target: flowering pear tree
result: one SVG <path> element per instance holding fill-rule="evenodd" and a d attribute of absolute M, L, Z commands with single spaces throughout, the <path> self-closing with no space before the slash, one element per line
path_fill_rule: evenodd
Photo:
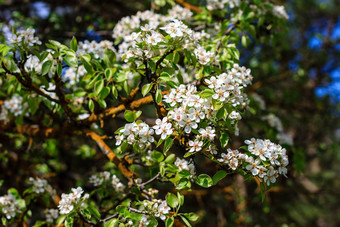
<path fill-rule="evenodd" d="M 173 1 L 155 1 L 152 10 L 141 12 L 121 19 L 114 28 L 112 40 L 96 41 L 77 41 L 75 36 L 68 44 L 52 40 L 42 44 L 33 28 L 14 30 L 8 42 L 0 45 L 0 110 L 1 138 L 6 138 L 0 148 L 9 154 L 14 148 L 29 144 L 25 152 L 29 154 L 30 150 L 51 149 L 52 144 L 45 142 L 62 136 L 81 141 L 80 150 L 87 153 L 96 149 L 107 157 L 105 170 L 89 169 L 89 176 L 78 176 L 79 181 L 66 191 L 60 190 L 47 172 L 36 171 L 24 181 L 27 189 L 21 192 L 13 188 L 8 189 L 8 193 L 0 197 L 0 213 L 4 226 L 14 222 L 37 226 L 65 225 L 142 226 L 156 226 L 163 221 L 166 226 L 192 226 L 200 217 L 193 211 L 180 208 L 185 207 L 185 193 L 195 188 L 212 188 L 231 174 L 239 174 L 247 179 L 254 178 L 259 183 L 262 193 L 276 183 L 279 177 L 286 174 L 289 161 L 285 148 L 277 143 L 291 145 L 292 141 L 284 132 L 281 122 L 272 112 L 257 120 L 267 121 L 277 135 L 275 142 L 262 138 L 248 138 L 238 147 L 232 147 L 229 142 L 243 134 L 238 125 L 254 108 L 265 108 L 262 99 L 255 92 L 251 70 L 240 65 L 238 47 L 242 44 L 245 48 L 250 42 L 271 43 L 288 17 L 283 6 L 274 5 L 268 1 L 252 0 L 210 0 L 201 6 L 194 6 L 180 0 L 177 6 Z M 214 166 L 215 172 L 211 176 L 195 161 L 198 156 Z M 52 166 L 64 157 L 49 157 L 41 156 Z M 104 131 L 105 125 L 110 125 L 110 133 Z M 4 181 L 2 188 L 10 183 Z"/>

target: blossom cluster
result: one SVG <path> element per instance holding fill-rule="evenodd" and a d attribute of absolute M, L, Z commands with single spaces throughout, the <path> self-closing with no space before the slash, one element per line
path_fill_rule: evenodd
<path fill-rule="evenodd" d="M 0 106 L 0 121 L 8 122 L 9 120 L 9 116 L 12 115 L 16 117 L 22 115 L 24 111 L 27 107 L 27 103 L 22 103 L 23 100 L 21 96 L 14 95 L 9 99 L 4 101 L 3 105 Z"/>
<path fill-rule="evenodd" d="M 154 142 L 154 136 L 153 138 L 154 133 L 154 129 L 150 128 L 151 127 L 147 124 L 143 122 L 135 122 L 124 125 L 124 128 L 120 129 L 118 135 L 116 135 L 116 144 L 117 146 L 121 144 L 123 140 L 127 140 L 128 144 L 132 144 L 137 143 L 141 149 L 142 148 L 143 148 L 153 142 Z"/>
<path fill-rule="evenodd" d="M 214 89 L 215 94 L 212 97 L 213 99 L 229 103 L 234 106 L 244 105 L 245 101 L 245 97 L 242 91 L 243 88 L 248 86 L 252 82 L 252 77 L 249 70 L 244 67 L 240 67 L 238 64 L 234 64 L 233 68 L 227 71 L 227 73 L 223 73 L 217 76 L 218 77 L 213 76 L 209 79 L 204 80 L 208 85 L 209 88 Z M 231 117 L 236 119 L 240 116 L 236 115 Z"/>
<path fill-rule="evenodd" d="M 79 207 L 84 207 L 84 201 L 89 198 L 89 194 L 86 194 L 83 196 L 82 197 L 83 189 L 80 187 L 76 188 L 72 188 L 71 190 L 72 192 L 68 194 L 65 194 L 65 193 L 61 195 L 61 199 L 59 203 L 58 207 L 60 211 L 60 214 L 67 214 L 76 209 Z"/>
<path fill-rule="evenodd" d="M 241 0 L 207 0 L 207 9 L 209 10 L 220 9 L 225 9 L 227 4 L 230 8 L 234 8 L 240 6 L 241 2 Z"/>
<path fill-rule="evenodd" d="M 283 175 L 286 176 L 287 172 L 287 165 L 289 164 L 288 157 L 286 153 L 286 149 L 280 145 L 272 143 L 271 141 L 267 139 L 265 140 L 252 138 L 251 140 L 246 140 L 245 142 L 248 146 L 248 152 L 247 154 L 239 152 L 238 150 L 234 150 L 228 149 L 226 153 L 222 153 L 221 157 L 218 161 L 227 165 L 233 170 L 235 170 L 239 167 L 247 171 L 254 176 L 260 177 L 268 185 L 275 182 L 279 175 Z"/>
<path fill-rule="evenodd" d="M 62 80 L 65 82 L 67 82 L 66 85 L 74 86 L 75 85 L 80 81 L 80 77 L 81 79 L 86 73 L 85 67 L 82 65 L 81 65 L 77 68 L 73 67 L 69 67 L 69 68 L 65 70 L 65 72 L 62 77 Z"/>
<path fill-rule="evenodd" d="M 59 213 L 57 209 L 48 209 L 45 211 L 46 215 L 46 222 L 49 223 L 53 223 L 55 219 L 56 220 L 57 220 L 59 216 Z"/>
<path fill-rule="evenodd" d="M 115 49 L 112 42 L 107 40 L 104 40 L 100 42 L 92 41 L 85 40 L 84 42 L 80 42 L 78 45 L 78 49 L 77 52 L 79 55 L 90 54 L 88 53 L 93 53 L 95 58 L 103 58 L 104 54 L 106 49 L 109 49 L 115 52 Z"/>
<path fill-rule="evenodd" d="M 14 44 L 26 46 L 28 45 L 29 46 L 40 45 L 41 43 L 41 42 L 38 37 L 36 37 L 34 36 L 35 30 L 31 28 L 29 28 L 25 30 L 18 31 L 17 34 L 12 35 L 12 36 L 9 40 L 9 42 Z"/>
<path fill-rule="evenodd" d="M 107 171 L 106 171 L 96 174 L 92 175 L 89 180 L 90 183 L 97 187 L 105 184 L 108 183 L 112 184 L 116 192 L 123 192 L 125 188 L 125 186 L 116 175 L 112 175 L 111 177 L 111 173 Z"/>
<path fill-rule="evenodd" d="M 54 190 L 50 184 L 48 184 L 47 180 L 43 179 L 41 179 L 38 177 L 32 178 L 34 177 L 30 177 L 29 179 L 29 183 L 32 184 L 32 191 L 37 194 L 49 193 L 51 195 L 55 195 L 56 193 L 55 188 Z"/>
<path fill-rule="evenodd" d="M 200 63 L 200 64 L 205 65 L 209 63 L 212 59 L 215 54 L 213 52 L 207 51 L 203 47 L 199 46 L 194 50 L 194 52 Z"/>
<path fill-rule="evenodd" d="M 7 219 L 11 219 L 15 217 L 17 214 L 21 213 L 21 212 L 20 208 L 16 199 L 12 194 L 8 193 L 9 194 L 0 197 L 0 213 L 4 215 Z"/>
<path fill-rule="evenodd" d="M 168 11 L 169 16 L 161 15 L 149 10 L 141 12 L 141 10 L 135 15 L 124 17 L 118 22 L 113 30 L 113 38 L 117 39 L 121 37 L 126 41 L 126 37 L 127 37 L 135 31 L 144 25 L 145 26 L 151 28 L 155 28 L 164 23 L 170 21 L 174 19 L 181 20 L 190 20 L 192 15 L 191 11 L 178 5 L 177 5 Z"/>
<path fill-rule="evenodd" d="M 176 88 L 172 88 L 169 94 L 165 95 L 163 101 L 169 105 L 169 111 L 167 117 L 163 118 L 163 120 L 157 119 L 156 122 L 157 125 L 163 122 L 162 126 L 171 122 L 174 128 L 181 133 L 183 131 L 188 134 L 195 130 L 197 135 L 195 139 L 189 141 L 189 152 L 197 152 L 203 149 L 203 141 L 206 139 L 213 141 L 215 137 L 215 129 L 211 125 L 204 128 L 199 128 L 200 123 L 204 121 L 212 122 L 210 121 L 216 117 L 216 110 L 213 104 L 213 100 L 219 101 L 223 104 L 229 104 L 235 107 L 244 106 L 246 102 L 246 97 L 242 90 L 245 87 L 251 83 L 252 77 L 250 74 L 250 70 L 235 64 L 232 69 L 215 77 L 214 75 L 204 80 L 213 93 L 210 98 L 201 98 L 195 86 L 182 84 Z M 234 122 L 241 119 L 241 115 L 235 110 L 228 113 L 228 118 L 232 122 Z M 164 127 L 163 139 L 166 137 L 171 125 L 169 125 L 167 131 Z"/>
<path fill-rule="evenodd" d="M 195 50 L 197 43 L 211 36 L 203 31 L 193 31 L 185 24 L 181 20 L 189 21 L 192 14 L 190 10 L 177 5 L 170 9 L 167 15 L 158 14 L 151 11 L 137 12 L 137 14 L 132 16 L 122 18 L 117 24 L 113 31 L 113 38 L 122 40 L 118 47 L 118 52 L 121 57 L 125 56 L 126 63 L 131 58 L 139 58 L 143 56 L 150 58 L 156 56 L 162 55 L 164 50 L 165 50 L 160 43 L 168 41 L 164 37 L 168 35 L 172 38 L 182 43 L 185 48 L 192 43 Z M 145 43 L 146 45 L 141 48 L 140 43 Z M 203 61 L 207 59 L 203 59 Z"/>
<path fill-rule="evenodd" d="M 177 157 L 175 162 L 173 163 L 179 168 L 179 172 L 183 170 L 185 170 L 189 171 L 191 175 L 195 175 L 195 165 L 192 163 L 188 163 L 190 162 L 184 159 L 181 159 Z"/>
<path fill-rule="evenodd" d="M 52 62 L 51 68 L 47 74 L 50 78 L 53 76 L 56 70 L 57 63 L 57 59 L 54 59 L 52 55 L 54 52 L 53 50 L 49 49 L 45 50 L 49 53 L 46 58 L 42 61 L 40 61 L 38 57 L 34 55 L 30 55 L 28 56 L 24 66 L 26 71 L 29 72 L 34 72 L 40 74 L 42 71 L 42 67 L 45 62 L 49 60 Z M 60 59 L 58 60 L 61 60 L 61 56 Z"/>
<path fill-rule="evenodd" d="M 286 19 L 286 21 L 289 17 L 286 11 L 284 6 L 279 5 L 275 5 L 269 2 L 269 1 L 265 1 L 262 3 L 262 7 L 257 7 L 254 5 L 250 5 L 254 12 L 256 12 L 261 15 L 262 14 L 266 14 L 264 13 L 269 12 L 271 13 L 275 16 L 279 18 Z M 207 0 L 207 9 L 210 10 L 218 10 L 229 9 L 227 8 L 233 9 L 237 7 L 240 7 L 242 1 L 240 0 Z M 249 4 L 253 2 L 248 0 L 243 1 Z"/>
<path fill-rule="evenodd" d="M 159 199 L 152 199 L 151 201 L 147 200 L 146 200 L 142 202 L 142 206 L 139 208 L 141 211 L 146 210 L 151 215 L 155 215 L 153 216 L 158 217 L 162 220 L 165 220 L 166 218 L 166 214 L 168 214 L 171 209 L 168 205 L 166 201 Z M 139 224 L 143 226 L 143 222 L 147 222 L 148 216 L 144 216 L 146 217 L 140 221 L 141 223 Z"/>

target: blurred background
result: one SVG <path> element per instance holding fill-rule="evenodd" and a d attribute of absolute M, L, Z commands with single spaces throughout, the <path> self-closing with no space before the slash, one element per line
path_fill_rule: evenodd
<path fill-rule="evenodd" d="M 340 5 L 338 0 L 292 0 L 288 1 L 272 1 L 277 4 L 284 4 L 288 14 L 287 28 L 280 36 L 276 43 L 266 44 L 251 43 L 247 48 L 239 46 L 241 64 L 251 68 L 254 78 L 255 89 L 248 92 L 258 99 L 262 99 L 266 111 L 257 113 L 249 118 L 261 116 L 265 113 L 274 113 L 282 122 L 282 126 L 290 138 L 288 152 L 291 162 L 287 179 L 281 179 L 279 184 L 266 193 L 265 200 L 262 201 L 256 182 L 243 180 L 240 176 L 232 176 L 221 185 L 211 190 L 196 190 L 187 193 L 185 209 L 199 213 L 202 217 L 196 226 L 340 226 L 340 129 L 339 124 L 340 104 Z M 79 41 L 111 39 L 112 31 L 119 18 L 152 8 L 150 1 L 116 0 L 77 0 L 37 1 L 0 0 L 0 42 L 4 43 L 13 28 L 33 27 L 42 42 L 52 39 L 67 43 L 74 35 Z M 56 172 L 59 176 L 59 188 L 67 190 L 74 179 L 79 179 L 88 167 L 93 165 L 91 158 L 95 158 L 97 167 L 104 163 L 105 157 L 95 155 L 93 146 L 79 146 L 79 142 L 71 139 L 61 143 L 54 139 L 48 139 L 41 142 L 40 149 L 36 149 L 34 155 L 30 154 L 31 159 L 42 157 L 58 157 L 62 154 L 69 158 L 59 163 L 42 163 L 34 168 L 49 172 Z M 12 177 L 17 174 L 24 178 L 26 173 L 16 173 L 14 169 L 23 164 L 19 161 L 29 156 L 10 158 L 0 153 L 0 170 L 9 186 L 24 188 L 23 182 Z M 270 126 L 253 124 L 257 135 L 270 138 Z M 245 137 L 255 135 L 248 129 L 246 120 L 239 128 L 246 133 Z M 203 5 L 206 1 L 200 0 L 187 1 L 194 5 Z M 76 176 L 67 176 L 66 172 L 74 172 Z M 14 144 L 19 149 L 21 144 Z M 2 194 L 6 190 L 0 189 Z"/>

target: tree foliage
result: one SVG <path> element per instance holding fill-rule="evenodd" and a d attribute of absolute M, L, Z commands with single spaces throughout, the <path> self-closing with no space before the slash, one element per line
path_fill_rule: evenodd
<path fill-rule="evenodd" d="M 43 19 L 25 21 L 25 14 L 12 13 L 15 23 L 5 24 L 3 28 L 11 28 L 10 33 L 4 34 L 0 50 L 0 82 L 1 168 L 4 173 L 0 208 L 3 224 L 17 223 L 39 226 L 46 225 L 155 226 L 159 224 L 168 226 L 215 225 L 239 225 L 255 223 L 267 223 L 268 211 L 274 212 L 273 223 L 281 224 L 293 222 L 302 226 L 317 220 L 323 220 L 323 215 L 317 215 L 318 208 L 305 202 L 292 209 L 295 190 L 306 190 L 310 193 L 320 193 L 319 186 L 305 177 L 308 173 L 305 169 L 311 159 L 319 154 L 316 150 L 326 150 L 330 156 L 337 147 L 330 136 L 336 127 L 330 114 L 328 101 L 320 102 L 313 92 L 321 81 L 312 81 L 305 72 L 312 67 L 306 62 L 291 70 L 292 56 L 286 24 L 288 17 L 284 7 L 269 1 L 205 1 L 207 3 L 163 0 L 151 2 L 151 10 L 141 11 L 123 18 L 107 17 L 107 11 L 98 10 L 110 3 L 105 2 L 101 5 L 95 1 L 88 1 L 74 11 L 83 14 L 93 9 L 94 15 L 76 18 L 77 24 L 67 24 L 62 28 L 65 19 L 57 15 L 57 6 L 51 3 L 48 16 Z M 317 118 L 322 113 L 327 114 L 328 120 Z M 282 211 L 290 210 L 288 216 L 280 216 Z M 307 211 L 299 218 L 299 208 Z M 38 29 L 23 29 L 22 24 Z M 93 31 L 82 33 L 85 27 Z M 326 127 L 321 131 L 318 124 Z M 277 200 L 280 195 L 287 199 Z M 275 201 L 281 205 L 272 206 Z M 259 202 L 263 209 L 257 209 Z"/>

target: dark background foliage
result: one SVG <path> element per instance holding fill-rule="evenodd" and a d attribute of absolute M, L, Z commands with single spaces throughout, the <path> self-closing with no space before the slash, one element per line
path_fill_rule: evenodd
<path fill-rule="evenodd" d="M 241 63 L 252 69 L 256 91 L 266 101 L 266 109 L 248 117 L 253 120 L 267 113 L 274 113 L 282 120 L 284 128 L 294 138 L 294 146 L 289 148 L 290 164 L 288 179 L 281 179 L 279 184 L 266 193 L 264 202 L 255 181 L 245 181 L 239 176 L 232 176 L 210 190 L 195 189 L 187 193 L 185 210 L 198 212 L 202 217 L 196 226 L 236 226 L 240 225 L 259 226 L 340 226 L 340 214 L 339 197 L 340 181 L 338 176 L 340 172 L 339 131 L 340 67 L 340 6 L 336 0 L 291 0 L 284 2 L 275 2 L 285 4 L 289 17 L 287 30 L 281 33 L 274 44 L 250 43 L 247 48 L 241 47 Z M 74 35 L 80 40 L 94 40 L 111 39 L 112 30 L 119 19 L 124 16 L 133 14 L 139 10 L 150 9 L 150 1 L 90 0 L 28 1 L 2 0 L 0 7 L 0 28 L 2 32 L 0 39 L 3 43 L 6 36 L 6 25 L 13 27 L 34 27 L 42 41 L 53 39 L 68 43 Z M 0 152 L 0 165 L 1 179 L 6 182 L 6 187 L 0 189 L 3 194 L 9 186 L 23 190 L 26 179 L 36 171 L 51 172 L 56 181 L 54 187 L 61 191 L 68 190 L 75 182 L 81 182 L 81 178 L 87 175 L 90 169 L 100 171 L 106 162 L 106 157 L 100 153 L 96 153 L 94 143 L 88 142 L 83 145 L 87 138 L 70 138 L 66 134 L 54 139 L 48 139 L 35 142 L 36 146 L 28 152 L 29 138 L 8 138 L 0 134 L 3 146 L 8 145 L 14 149 Z M 256 135 L 263 138 L 272 136 L 269 127 L 260 123 L 252 125 L 251 130 L 244 121 L 240 128 L 245 138 Z M 104 131 L 110 134 L 119 126 L 117 122 L 107 122 Z M 214 168 L 198 158 L 201 168 L 212 173 Z M 234 138 L 231 145 L 236 146 L 242 140 Z M 189 2 L 197 5 L 205 2 L 197 0 Z M 45 163 L 41 160 L 52 160 Z"/>

